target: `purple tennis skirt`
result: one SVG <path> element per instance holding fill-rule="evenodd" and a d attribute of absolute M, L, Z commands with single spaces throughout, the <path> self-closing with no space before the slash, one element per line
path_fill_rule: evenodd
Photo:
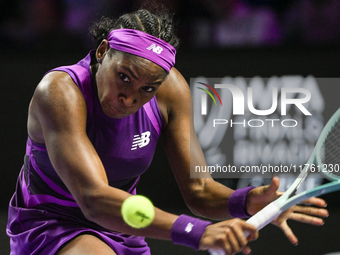
<path fill-rule="evenodd" d="M 59 250 L 61 246 L 77 236 L 83 234 L 91 234 L 99 238 L 109 245 L 117 255 L 147 255 L 151 254 L 144 237 L 132 236 L 108 230 L 94 223 L 87 220 L 82 214 L 79 207 L 61 207 L 52 203 L 39 203 L 40 196 L 30 194 L 24 176 L 24 167 L 18 178 L 16 190 L 10 202 L 8 214 L 7 234 L 10 238 L 11 255 L 39 255 L 45 255 L 54 254 Z"/>

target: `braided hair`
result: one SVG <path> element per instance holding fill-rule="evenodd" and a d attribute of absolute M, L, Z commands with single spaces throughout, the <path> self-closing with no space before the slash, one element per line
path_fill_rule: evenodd
<path fill-rule="evenodd" d="M 172 18 L 169 14 L 164 11 L 158 14 L 155 14 L 145 9 L 141 9 L 134 12 L 122 15 L 115 21 L 112 19 L 107 17 L 103 17 L 97 22 L 93 24 L 90 28 L 90 33 L 93 37 L 96 49 L 99 46 L 103 39 L 107 39 L 108 34 L 111 30 L 125 28 L 130 29 L 139 30 L 161 39 L 170 44 L 177 49 L 179 45 L 179 40 L 175 34 Z"/>

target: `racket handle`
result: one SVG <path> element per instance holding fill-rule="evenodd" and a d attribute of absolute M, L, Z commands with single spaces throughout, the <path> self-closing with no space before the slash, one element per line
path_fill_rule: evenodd
<path fill-rule="evenodd" d="M 281 208 L 274 202 L 272 202 L 265 207 L 246 221 L 248 223 L 254 226 L 259 230 L 271 222 L 281 214 L 282 212 Z M 248 234 L 247 238 L 249 236 L 249 232 Z"/>
<path fill-rule="evenodd" d="M 225 252 L 223 250 L 213 249 L 209 249 L 208 251 L 210 255 L 225 255 Z"/>
<path fill-rule="evenodd" d="M 280 215 L 282 211 L 281 210 L 279 206 L 274 202 L 272 202 L 265 207 L 260 211 L 247 220 L 246 222 L 254 226 L 259 230 L 271 222 Z M 209 249 L 208 252 L 212 255 L 225 255 L 225 253 L 223 250 L 215 249 Z M 244 231 L 244 234 L 246 238 L 250 235 L 250 231 Z"/>

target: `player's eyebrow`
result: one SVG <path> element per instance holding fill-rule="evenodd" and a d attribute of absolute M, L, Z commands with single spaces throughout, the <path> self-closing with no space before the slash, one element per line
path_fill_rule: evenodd
<path fill-rule="evenodd" d="M 148 83 L 148 85 L 161 85 L 162 83 L 162 81 L 158 81 L 156 82 Z"/>
<path fill-rule="evenodd" d="M 130 74 L 134 79 L 138 80 L 138 76 L 128 67 L 127 66 L 123 66 L 121 67 L 130 73 Z"/>
<path fill-rule="evenodd" d="M 138 80 L 138 76 L 132 71 L 130 67 L 126 66 L 122 66 L 122 68 L 129 72 L 132 77 L 137 80 Z M 160 85 L 164 82 L 162 81 L 158 81 L 149 83 L 147 84 L 151 86 L 154 85 Z"/>

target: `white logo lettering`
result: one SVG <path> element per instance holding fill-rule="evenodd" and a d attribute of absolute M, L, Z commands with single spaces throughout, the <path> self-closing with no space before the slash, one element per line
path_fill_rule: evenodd
<path fill-rule="evenodd" d="M 150 141 L 150 133 L 148 130 L 140 135 L 134 135 L 134 140 L 133 138 L 132 146 L 131 150 L 135 150 L 139 147 L 140 148 L 144 147 L 148 145 Z"/>
<path fill-rule="evenodd" d="M 156 53 L 159 54 L 163 51 L 163 48 L 159 46 L 156 46 L 154 43 L 150 45 L 147 49 L 147 50 L 151 50 Z"/>
<path fill-rule="evenodd" d="M 185 230 L 188 234 L 189 233 L 191 232 L 194 225 L 190 222 L 189 222 L 186 227 Z"/>
<path fill-rule="evenodd" d="M 308 115 L 312 115 L 302 104 L 308 102 L 311 98 L 311 93 L 307 89 L 303 88 L 287 88 L 283 87 L 281 90 L 281 115 L 286 115 L 286 108 L 288 104 L 294 104 L 300 109 L 303 114 Z M 215 88 L 219 88 L 223 89 L 225 88 L 229 89 L 232 94 L 233 100 L 233 115 L 244 115 L 245 112 L 244 107 L 244 103 L 245 101 L 243 91 L 235 85 L 225 84 L 215 84 Z M 269 115 L 273 113 L 277 108 L 277 103 L 278 91 L 276 87 L 272 88 L 272 105 L 270 109 L 266 110 L 258 110 L 254 108 L 253 103 L 253 92 L 252 87 L 248 87 L 248 107 L 251 112 L 256 115 Z M 305 95 L 305 97 L 296 98 L 292 99 L 287 98 L 287 93 L 291 93 L 295 94 L 300 93 Z M 202 105 L 206 108 L 206 101 L 202 100 Z"/>

